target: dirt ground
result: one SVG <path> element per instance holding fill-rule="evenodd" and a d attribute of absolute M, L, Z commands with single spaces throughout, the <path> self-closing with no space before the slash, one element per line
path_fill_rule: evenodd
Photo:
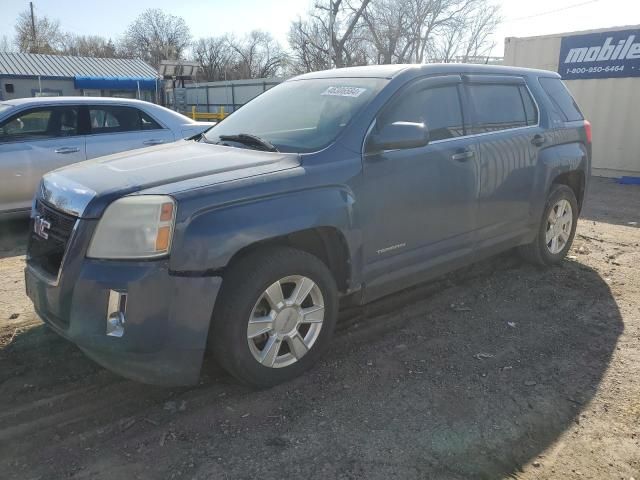
<path fill-rule="evenodd" d="M 541 270 L 523 263 L 513 253 L 502 255 L 365 307 L 343 312 L 333 346 L 323 362 L 303 377 L 270 390 L 255 392 L 240 385 L 211 363 L 197 388 L 165 389 L 129 382 L 95 365 L 75 347 L 48 330 L 34 314 L 23 286 L 25 222 L 2 224 L 0 239 L 0 477 L 8 479 L 219 479 L 254 478 L 273 479 L 471 479 L 628 479 L 640 477 L 640 187 L 619 185 L 605 179 L 594 179 L 570 257 L 561 267 Z"/>

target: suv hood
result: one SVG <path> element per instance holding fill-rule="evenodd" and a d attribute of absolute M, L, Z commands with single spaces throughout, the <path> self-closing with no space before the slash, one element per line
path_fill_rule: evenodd
<path fill-rule="evenodd" d="M 189 141 L 179 141 L 174 143 L 111 155 L 75 164 L 50 172 L 44 176 L 38 195 L 49 203 L 68 213 L 85 218 L 98 218 L 106 205 L 121 196 L 157 186 L 170 184 L 186 180 L 202 177 L 202 186 L 215 184 L 274 172 L 300 166 L 299 155 L 294 153 L 267 152 Z"/>

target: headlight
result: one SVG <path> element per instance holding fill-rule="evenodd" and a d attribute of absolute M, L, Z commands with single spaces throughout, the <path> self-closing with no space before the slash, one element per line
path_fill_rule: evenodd
<path fill-rule="evenodd" d="M 124 259 L 151 258 L 163 256 L 169 254 L 173 233 L 176 207 L 175 202 L 171 197 L 159 195 L 140 195 L 121 198 L 109 205 L 101 218 L 95 231 L 88 250 L 87 256 L 92 258 L 111 259 Z"/>

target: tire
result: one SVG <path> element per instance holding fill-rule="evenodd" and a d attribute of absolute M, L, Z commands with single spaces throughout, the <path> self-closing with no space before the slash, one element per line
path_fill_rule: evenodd
<path fill-rule="evenodd" d="M 240 381 L 253 387 L 262 388 L 270 387 L 298 376 L 311 367 L 328 347 L 334 330 L 338 311 L 338 296 L 335 280 L 326 265 L 316 257 L 308 253 L 288 247 L 266 247 L 250 253 L 229 267 L 225 273 L 221 290 L 214 310 L 209 341 L 210 350 L 221 366 Z M 308 288 L 310 293 L 303 297 Z M 300 298 L 294 299 L 296 292 Z"/>
<path fill-rule="evenodd" d="M 576 198 L 572 189 L 565 185 L 559 184 L 553 184 L 545 206 L 536 237 L 532 243 L 520 247 L 520 252 L 523 258 L 531 263 L 544 266 L 556 265 L 562 262 L 570 248 L 574 238 L 578 219 L 578 207 Z M 566 220 L 556 219 L 556 223 L 563 222 L 559 228 L 564 232 L 558 239 L 556 244 L 547 242 L 547 234 L 552 225 L 551 211 L 557 218 L 557 208 L 560 204 L 569 209 L 571 217 L 570 221 L 565 215 L 561 216 Z"/>

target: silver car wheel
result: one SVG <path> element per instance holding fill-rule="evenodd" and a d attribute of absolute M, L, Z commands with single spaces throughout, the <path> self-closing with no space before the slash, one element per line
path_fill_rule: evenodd
<path fill-rule="evenodd" d="M 317 284 L 307 277 L 296 275 L 283 278 L 270 285 L 261 295 L 251 312 L 247 329 L 247 338 L 250 351 L 256 360 L 265 367 L 274 368 L 286 367 L 298 361 L 308 353 L 318 338 L 322 327 L 325 312 L 323 296 Z"/>
<path fill-rule="evenodd" d="M 568 242 L 570 237 L 573 223 L 573 214 L 571 205 L 569 201 L 562 199 L 556 203 L 550 211 L 548 217 L 545 238 L 546 244 L 548 249 L 551 254 L 558 254 L 564 249 Z"/>

